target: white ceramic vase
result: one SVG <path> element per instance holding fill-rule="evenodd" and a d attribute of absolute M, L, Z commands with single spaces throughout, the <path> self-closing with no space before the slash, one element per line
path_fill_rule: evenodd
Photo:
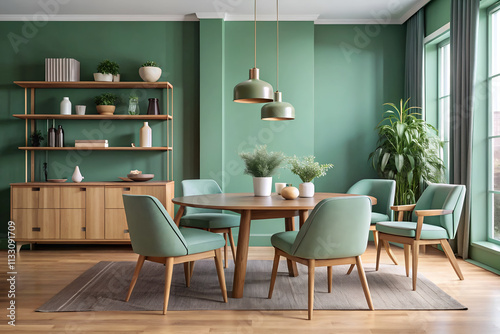
<path fill-rule="evenodd" d="M 269 196 L 271 195 L 272 187 L 272 177 L 253 177 L 253 179 L 254 195 L 260 197 L 265 196 Z"/>
<path fill-rule="evenodd" d="M 69 97 L 63 97 L 63 99 L 60 104 L 60 114 L 65 115 L 71 115 L 72 104 L 71 103 L 69 99 Z"/>
<path fill-rule="evenodd" d="M 143 147 L 152 147 L 152 131 L 148 124 L 148 122 L 144 122 L 144 124 L 142 128 L 141 126 L 140 133 L 140 146 Z"/>
<path fill-rule="evenodd" d="M 113 80 L 113 76 L 112 74 L 94 73 L 93 72 L 94 80 L 97 81 L 112 82 Z"/>
<path fill-rule="evenodd" d="M 80 167 L 76 166 L 73 174 L 72 177 L 73 182 L 80 183 L 84 178 L 80 172 L 79 168 Z"/>
<path fill-rule="evenodd" d="M 159 80 L 161 76 L 162 72 L 161 68 L 157 67 L 145 66 L 140 68 L 139 69 L 139 74 L 142 79 L 147 82 L 155 82 Z"/>
<path fill-rule="evenodd" d="M 311 182 L 304 182 L 306 183 L 301 183 L 299 186 L 299 197 L 304 197 L 306 198 L 313 197 L 315 192 L 315 188 L 313 183 Z"/>

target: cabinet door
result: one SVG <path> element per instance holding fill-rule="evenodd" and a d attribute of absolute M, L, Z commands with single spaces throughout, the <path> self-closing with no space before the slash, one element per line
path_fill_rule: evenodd
<path fill-rule="evenodd" d="M 41 187 L 35 187 L 13 186 L 12 191 L 12 208 L 38 208 L 39 196 Z"/>
<path fill-rule="evenodd" d="M 60 187 L 51 186 L 48 186 L 44 187 L 40 187 L 40 191 L 39 198 L 38 208 L 60 208 Z"/>
<path fill-rule="evenodd" d="M 117 209 L 121 208 L 122 209 L 124 208 L 122 196 L 124 194 L 132 194 L 132 189 L 136 188 L 135 187 L 127 186 L 121 187 L 107 186 L 105 190 L 105 207 L 110 209 L 112 208 Z"/>
<path fill-rule="evenodd" d="M 149 195 L 155 197 L 165 206 L 166 198 L 166 193 L 165 186 L 164 186 L 158 185 L 160 186 L 137 186 L 132 188 L 132 193 L 135 195 Z"/>
<path fill-rule="evenodd" d="M 32 227 L 34 227 L 37 219 L 37 213 L 38 209 L 12 209 L 12 219 L 15 223 L 16 230 L 15 231 L 16 235 L 16 239 L 27 239 L 32 238 Z"/>
<path fill-rule="evenodd" d="M 61 189 L 61 208 L 68 209 L 85 209 L 86 191 L 86 187 L 70 186 L 62 186 Z"/>
<path fill-rule="evenodd" d="M 104 239 L 104 223 L 105 225 L 104 216 L 104 186 L 86 186 L 86 205 L 85 209 L 86 231 L 86 239 Z"/>
<path fill-rule="evenodd" d="M 124 240 L 128 240 L 130 239 L 128 231 L 128 226 L 126 220 L 125 209 L 105 209 L 105 222 L 106 220 L 105 229 L 105 239 Z"/>
<path fill-rule="evenodd" d="M 86 238 L 85 225 L 85 209 L 61 209 L 60 226 L 61 239 L 77 240 L 81 240 Z"/>
<path fill-rule="evenodd" d="M 32 229 L 32 235 L 34 239 L 60 239 L 60 209 L 37 209 L 37 220 L 34 227 Z"/>

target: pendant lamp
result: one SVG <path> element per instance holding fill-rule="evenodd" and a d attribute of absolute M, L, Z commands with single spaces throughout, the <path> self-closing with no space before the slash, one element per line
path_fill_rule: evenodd
<path fill-rule="evenodd" d="M 295 117 L 295 110 L 292 104 L 282 101 L 282 94 L 279 90 L 279 5 L 278 0 L 276 0 L 277 16 L 277 90 L 274 94 L 274 102 L 268 103 L 261 108 L 261 120 L 293 120 Z"/>
<path fill-rule="evenodd" d="M 273 90 L 272 86 L 268 83 L 259 79 L 259 70 L 256 65 L 256 48 L 257 44 L 256 39 L 256 22 L 257 0 L 255 0 L 254 3 L 254 68 L 250 69 L 249 80 L 244 81 L 236 85 L 233 92 L 234 98 L 234 102 L 245 103 L 264 103 L 273 101 L 273 97 L 272 94 Z"/>

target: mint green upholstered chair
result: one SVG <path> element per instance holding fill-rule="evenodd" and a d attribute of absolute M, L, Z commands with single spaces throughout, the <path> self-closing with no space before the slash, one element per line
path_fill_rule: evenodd
<path fill-rule="evenodd" d="M 393 220 L 393 215 L 391 207 L 394 203 L 396 184 L 395 180 L 381 179 L 363 179 L 351 186 L 347 192 L 349 194 L 354 194 L 372 196 L 377 199 L 377 204 L 372 207 L 370 231 L 372 231 L 374 240 L 375 248 L 378 249 L 378 233 L 376 230 L 376 223 L 382 221 L 389 221 Z M 395 256 L 386 241 L 384 245 L 387 253 L 396 266 L 398 263 Z M 348 274 L 353 270 L 354 266 L 353 264 L 349 269 Z"/>
<path fill-rule="evenodd" d="M 342 197 L 325 199 L 318 203 L 300 230 L 276 233 L 271 238 L 271 242 L 275 250 L 275 254 L 268 298 L 271 298 L 276 278 L 280 256 L 284 256 L 288 259 L 308 266 L 308 320 L 312 319 L 314 296 L 314 277 L 315 267 L 327 266 L 328 280 L 328 293 L 332 288 L 332 265 L 356 264 L 368 306 L 373 311 L 373 306 L 370 293 L 361 260 L 361 256 L 366 250 L 368 239 L 368 229 L 370 224 L 371 206 L 371 198 L 364 196 Z"/>
<path fill-rule="evenodd" d="M 139 256 L 125 302 L 129 300 L 143 264 L 145 260 L 165 264 L 165 285 L 163 315 L 167 311 L 173 267 L 176 263 L 184 263 L 186 282 L 187 287 L 191 278 L 189 262 L 206 258 L 214 258 L 224 302 L 227 302 L 227 293 L 220 249 L 224 244 L 224 240 L 221 235 L 197 229 L 178 228 L 161 203 L 155 197 L 144 195 L 123 195 L 123 199 L 132 247 Z"/>
<path fill-rule="evenodd" d="M 185 215 L 180 219 L 180 226 L 191 227 L 205 229 L 211 232 L 218 233 L 223 233 L 225 241 L 224 248 L 224 257 L 225 267 L 228 268 L 227 253 L 227 242 L 228 236 L 231 247 L 234 262 L 236 258 L 236 251 L 231 228 L 240 226 L 240 215 L 226 214 L 219 210 L 199 208 L 190 207 L 186 207 Z M 222 191 L 218 184 L 213 180 L 209 179 L 197 179 L 193 180 L 183 180 L 181 184 L 182 186 L 183 196 L 203 195 L 212 194 L 220 194 Z"/>
<path fill-rule="evenodd" d="M 416 204 L 408 205 L 394 206 L 393 210 L 398 212 L 398 222 L 378 222 L 376 226 L 380 241 L 394 242 L 404 244 L 406 276 L 409 276 L 409 259 L 410 247 L 412 252 L 412 274 L 413 290 L 416 290 L 419 249 L 419 245 L 440 244 L 460 280 L 464 279 L 453 252 L 447 240 L 455 238 L 463 206 L 466 189 L 464 185 L 430 184 L 424 191 Z M 402 222 L 404 211 L 412 212 L 412 222 Z M 378 243 L 376 269 L 379 270 L 381 243 Z"/>

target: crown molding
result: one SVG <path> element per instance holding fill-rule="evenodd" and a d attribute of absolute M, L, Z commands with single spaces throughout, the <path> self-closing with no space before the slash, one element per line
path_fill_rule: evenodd
<path fill-rule="evenodd" d="M 194 14 L 184 15 L 61 15 L 47 15 L 43 14 L 27 15 L 12 15 L 0 15 L 0 21 L 30 21 L 42 19 L 45 21 L 198 21 L 198 18 Z"/>
<path fill-rule="evenodd" d="M 425 6 L 431 0 L 421 0 L 416 3 L 399 19 L 399 23 L 402 24 L 404 23 L 419 10 Z"/>
<path fill-rule="evenodd" d="M 374 19 L 318 19 L 313 22 L 317 25 L 361 25 L 380 24 L 380 23 L 377 19 L 373 18 Z M 386 25 L 401 24 L 399 19 L 395 19 L 394 20 L 384 21 L 383 25 Z"/>
<path fill-rule="evenodd" d="M 222 19 L 226 21 L 254 21 L 254 15 L 245 15 L 233 14 L 222 12 L 209 12 L 205 13 L 196 13 L 197 19 Z M 318 19 L 319 14 L 314 14 L 310 15 L 280 15 L 279 18 L 280 22 L 283 21 L 314 21 Z M 257 21 L 276 21 L 276 15 L 257 15 Z"/>

